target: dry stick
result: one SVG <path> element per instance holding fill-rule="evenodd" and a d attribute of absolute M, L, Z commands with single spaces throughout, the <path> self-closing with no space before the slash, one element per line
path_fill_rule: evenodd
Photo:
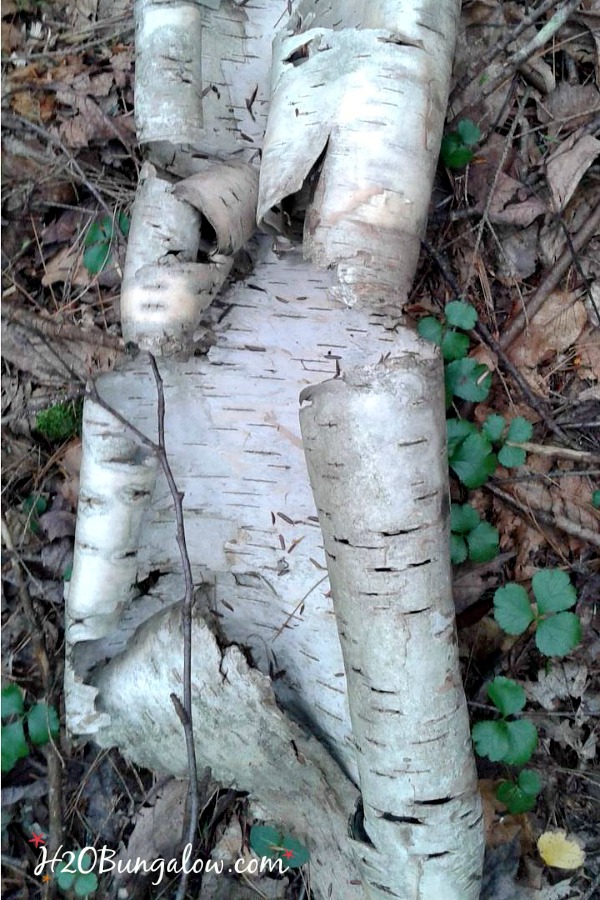
<path fill-rule="evenodd" d="M 505 39 L 492 47 L 483 56 L 477 66 L 470 72 L 465 73 L 459 80 L 452 92 L 449 105 L 452 106 L 453 101 L 467 86 L 471 81 L 475 80 L 488 65 L 526 30 L 547 12 L 556 6 L 558 0 L 544 0 L 529 16 L 525 17 L 515 29 L 510 31 Z"/>
<path fill-rule="evenodd" d="M 199 812 L 199 797 L 197 777 L 197 765 L 194 740 L 191 695 L 192 623 L 192 611 L 194 590 L 191 563 L 187 548 L 183 510 L 184 494 L 178 488 L 167 455 L 165 441 L 165 409 L 164 384 L 154 356 L 148 353 L 157 391 L 158 442 L 153 441 L 101 397 L 94 382 L 88 386 L 92 400 L 112 415 L 157 455 L 167 481 L 174 504 L 176 520 L 176 538 L 181 557 L 185 587 L 185 591 L 182 609 L 182 625 L 184 641 L 183 684 L 184 697 L 183 704 L 175 694 L 170 695 L 176 711 L 184 730 L 190 779 L 190 806 L 187 827 L 187 842 L 193 846 Z M 175 900 L 184 900 L 189 871 L 184 866 Z"/>
<path fill-rule="evenodd" d="M 197 777 L 197 767 L 193 731 L 193 720 L 191 690 L 192 634 L 192 610 L 194 595 L 194 590 L 191 563 L 187 549 L 183 508 L 184 494 L 178 488 L 166 453 L 165 434 L 165 410 L 164 385 L 154 356 L 149 354 L 150 361 L 157 388 L 158 400 L 158 433 L 159 459 L 168 483 L 174 501 L 176 520 L 176 537 L 182 562 L 185 587 L 185 592 L 182 610 L 182 624 L 184 640 L 183 685 L 184 696 L 183 705 L 175 695 L 171 693 L 171 698 L 184 729 L 190 776 L 190 808 L 188 826 L 188 844 L 193 845 L 199 813 L 199 803 Z M 183 900 L 186 890 L 188 870 L 184 867 L 175 900 Z"/>
<path fill-rule="evenodd" d="M 512 76 L 516 70 L 547 43 L 567 20 L 573 11 L 581 4 L 581 0 L 567 0 L 564 6 L 560 9 L 556 13 L 527 44 L 508 58 L 498 75 L 486 84 L 482 92 L 482 97 L 485 98 L 489 96 Z"/>
<path fill-rule="evenodd" d="M 590 216 L 572 239 L 572 247 L 567 247 L 551 270 L 527 302 L 526 310 L 518 313 L 511 324 L 502 335 L 500 342 L 502 348 L 507 349 L 521 333 L 526 326 L 527 318 L 533 317 L 541 308 L 549 295 L 555 288 L 572 263 L 574 258 L 573 254 L 579 253 L 600 227 L 600 204 L 598 204 Z"/>
<path fill-rule="evenodd" d="M 554 516 L 543 510 L 524 503 L 513 495 L 500 489 L 488 481 L 484 487 L 493 494 L 522 513 L 532 521 L 537 528 L 538 521 L 548 527 L 557 529 L 591 544 L 600 547 L 600 534 L 584 527 L 564 516 L 558 515 Z"/>

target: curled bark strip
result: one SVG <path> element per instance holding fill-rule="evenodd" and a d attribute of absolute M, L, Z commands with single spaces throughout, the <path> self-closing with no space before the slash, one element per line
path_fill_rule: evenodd
<path fill-rule="evenodd" d="M 375 307 L 401 306 L 411 285 L 416 268 L 442 133 L 451 69 L 458 7 L 453 5 L 399 3 L 394 15 L 373 5 L 332 2 L 321 12 L 297 13 L 275 39 L 273 51 L 273 92 L 262 160 L 258 216 L 260 222 L 283 198 L 299 191 L 312 168 L 320 164 L 320 172 L 313 177 L 313 195 L 307 208 L 304 230 L 304 255 L 322 266 L 337 265 L 341 296 L 350 305 L 362 298 Z"/>
<path fill-rule="evenodd" d="M 221 254 L 230 255 L 240 249 L 252 236 L 255 229 L 258 188 L 258 171 L 249 165 L 235 161 L 225 162 L 214 160 L 206 160 L 204 165 L 205 171 L 189 177 L 177 184 L 173 191 L 174 196 L 185 201 L 200 212 L 208 220 L 216 235 L 215 251 Z"/>
<path fill-rule="evenodd" d="M 121 313 L 124 338 L 155 354 L 183 351 L 190 345 L 202 311 L 206 309 L 223 284 L 232 265 L 232 258 L 214 254 L 204 263 L 196 262 L 200 248 L 200 214 L 189 204 L 175 196 L 171 181 L 159 176 L 152 165 L 146 163 L 142 170 L 140 186 L 133 209 L 121 296 Z"/>
<path fill-rule="evenodd" d="M 301 425 L 309 474 L 318 509 L 344 661 L 367 839 L 357 847 L 367 896 L 478 898 L 483 850 L 480 803 L 457 651 L 449 556 L 447 464 L 445 454 L 442 363 L 426 354 L 394 357 L 302 391 Z"/>

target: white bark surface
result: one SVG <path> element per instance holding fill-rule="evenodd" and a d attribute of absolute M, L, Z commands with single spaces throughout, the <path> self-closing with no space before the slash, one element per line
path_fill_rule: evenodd
<path fill-rule="evenodd" d="M 304 391 L 300 419 L 310 479 L 317 502 L 348 684 L 348 693 L 364 813 L 364 828 L 372 844 L 365 842 L 359 852 L 365 884 L 369 897 L 445 897 L 460 900 L 479 897 L 483 843 L 481 805 L 470 742 L 469 721 L 459 668 L 449 554 L 449 499 L 442 364 L 424 350 L 383 359 L 378 365 L 351 370 L 347 375 Z"/>
<path fill-rule="evenodd" d="M 197 607 L 225 640 L 245 645 L 263 675 L 247 667 L 238 650 L 219 651 L 210 632 L 197 616 L 192 672 L 198 757 L 218 777 L 256 795 L 268 819 L 296 829 L 313 851 L 317 897 L 379 896 L 383 885 L 403 900 L 437 896 L 420 888 L 438 887 L 442 861 L 470 872 L 479 846 L 477 834 L 462 863 L 441 818 L 458 811 L 437 782 L 421 816 L 430 834 L 436 821 L 442 835 L 432 851 L 398 820 L 408 800 L 418 803 L 422 786 L 408 761 L 379 773 L 375 741 L 358 726 L 370 846 L 363 839 L 345 840 L 345 824 L 356 795 L 342 771 L 358 779 L 343 657 L 329 587 L 321 533 L 306 471 L 298 418 L 299 392 L 350 369 L 425 349 L 400 323 L 404 301 L 415 270 L 442 130 L 458 3 L 307 2 L 286 11 L 281 1 L 180 3 L 139 0 L 136 13 L 136 124 L 149 158 L 135 206 L 121 302 L 124 334 L 129 341 L 163 355 L 159 363 L 165 386 L 167 451 L 184 504 L 188 545 L 198 592 Z M 181 776 L 186 770 L 184 739 L 168 693 L 181 693 L 181 641 L 178 602 L 183 594 L 171 494 L 125 429 L 88 400 L 84 425 L 84 454 L 99 461 L 96 468 L 83 461 L 82 493 L 100 498 L 99 508 L 126 518 L 124 559 L 116 566 L 109 518 L 103 524 L 104 540 L 87 540 L 95 516 L 94 504 L 80 504 L 74 571 L 67 606 L 66 705 L 70 730 L 119 748 L 140 763 Z M 417 657 L 434 692 L 450 664 L 448 608 L 421 617 L 409 604 L 405 669 L 384 674 L 396 693 L 422 676 L 409 668 Z M 156 437 L 156 388 L 143 353 L 98 383 L 99 394 L 145 434 Z M 259 220 L 284 236 L 254 239 L 248 248 L 255 268 L 241 283 L 225 283 L 236 251 L 248 237 L 257 202 Z M 456 729 L 446 726 L 468 758 L 462 775 L 470 786 L 469 752 L 454 670 L 444 700 L 456 706 Z M 421 501 L 424 512 L 440 500 L 439 457 Z M 264 674 L 283 708 L 324 742 L 309 740 L 275 708 Z M 192 356 L 199 323 L 215 337 L 207 357 Z M 289 211 L 306 209 L 303 260 Z M 132 509 L 125 502 L 129 484 L 118 465 L 143 487 Z M 351 847 L 363 866 L 364 889 L 352 884 Z M 367 678 L 374 678 L 379 652 L 373 628 Z M 379 781 L 405 776 L 385 803 Z M 364 621 L 350 616 L 354 643 L 361 646 Z M 272 98 L 257 195 L 255 173 Z M 401 733 L 385 733 L 388 757 L 393 743 L 404 753 Z M 387 880 L 380 880 L 382 853 L 394 854 Z M 412 865 L 407 876 L 396 856 L 398 842 L 405 842 L 400 859 Z M 418 635 L 439 659 L 415 650 Z M 447 600 L 447 554 L 439 591 Z M 450 772 L 448 797 L 461 774 Z M 271 40 L 279 28 L 274 48 L 271 86 Z M 415 877 L 419 858 L 427 878 Z"/>
<path fill-rule="evenodd" d="M 213 777 L 227 785 L 232 784 L 251 793 L 256 814 L 276 824 L 281 823 L 311 851 L 310 878 L 317 896 L 356 900 L 364 896 L 347 837 L 349 818 L 358 794 L 323 747 L 286 718 L 276 705 L 269 680 L 248 666 L 242 652 L 234 646 L 221 652 L 210 628 L 197 616 L 193 624 L 193 642 L 202 652 L 196 654 L 192 682 L 196 751 L 203 765 L 210 761 Z M 181 693 L 181 668 L 173 667 L 183 642 L 180 606 L 175 606 L 144 624 L 125 652 L 103 668 L 97 682 L 100 708 L 111 724 L 97 732 L 96 740 L 107 748 L 117 743 L 123 752 L 140 764 L 185 778 L 188 768 L 183 729 L 168 695 Z M 123 701 L 125 687 L 127 702 Z"/>

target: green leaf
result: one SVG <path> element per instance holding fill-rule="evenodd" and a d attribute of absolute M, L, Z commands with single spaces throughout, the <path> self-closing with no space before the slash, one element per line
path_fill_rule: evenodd
<path fill-rule="evenodd" d="M 473 329 L 478 319 L 478 315 L 476 310 L 473 305 L 465 301 L 459 300 L 455 300 L 446 304 L 444 311 L 447 323 L 450 326 L 460 328 L 466 331 Z"/>
<path fill-rule="evenodd" d="M 535 771 L 525 769 L 520 772 L 517 781 L 519 786 L 524 792 L 534 795 L 539 794 L 542 788 L 542 780 L 539 774 Z"/>
<path fill-rule="evenodd" d="M 468 146 L 473 146 L 478 142 L 481 136 L 480 128 L 468 119 L 462 119 L 457 126 L 457 132 L 463 143 Z"/>
<path fill-rule="evenodd" d="M 67 891 L 71 889 L 76 879 L 81 876 L 75 871 L 65 871 L 66 868 L 69 867 L 69 863 L 65 862 L 63 863 L 59 863 L 56 870 L 56 879 L 59 886 L 63 891 Z"/>
<path fill-rule="evenodd" d="M 67 582 L 71 580 L 72 576 L 73 565 L 69 564 L 65 569 L 62 576 L 63 580 Z"/>
<path fill-rule="evenodd" d="M 504 723 L 507 725 L 507 734 L 509 745 L 509 751 L 504 755 L 504 760 L 507 764 L 519 766 L 525 765 L 531 757 L 536 747 L 538 738 L 537 730 L 531 721 L 525 719 L 520 719 Z"/>
<path fill-rule="evenodd" d="M 458 446 L 465 438 L 471 434 L 478 434 L 476 426 L 472 423 L 466 420 L 462 420 L 457 418 L 451 418 L 446 421 L 447 428 L 448 454 L 450 458 Z M 488 449 L 491 450 L 491 444 Z"/>
<path fill-rule="evenodd" d="M 448 392 L 462 399 L 473 402 L 481 402 L 488 396 L 492 379 L 491 373 L 486 366 L 479 363 L 473 359 L 459 359 L 448 364 L 445 368 L 445 381 Z"/>
<path fill-rule="evenodd" d="M 528 595 L 523 586 L 511 583 L 496 590 L 494 597 L 494 618 L 503 630 L 509 634 L 516 635 L 522 634 L 528 627 L 535 617 Z"/>
<path fill-rule="evenodd" d="M 592 506 L 596 509 L 600 509 L 600 490 L 595 490 L 592 494 Z"/>
<path fill-rule="evenodd" d="M 498 462 L 507 468 L 515 468 L 524 464 L 526 459 L 526 452 L 522 449 L 518 447 L 513 447 L 506 444 L 498 451 Z"/>
<path fill-rule="evenodd" d="M 567 573 L 558 569 L 544 569 L 537 572 L 532 579 L 532 589 L 537 603 L 539 614 L 564 611 L 574 605 L 577 600 L 577 593 Z"/>
<path fill-rule="evenodd" d="M 513 443 L 523 443 L 529 441 L 533 434 L 533 426 L 529 421 L 522 417 L 517 417 L 510 422 L 507 436 L 507 440 Z"/>
<path fill-rule="evenodd" d="M 450 329 L 444 333 L 441 343 L 442 354 L 445 361 L 450 361 L 465 358 L 468 352 L 470 343 L 469 336 L 463 333 Z"/>
<path fill-rule="evenodd" d="M 467 545 L 465 539 L 460 535 L 452 533 L 450 539 L 450 551 L 451 561 L 455 566 L 463 562 L 467 559 L 468 553 Z"/>
<path fill-rule="evenodd" d="M 110 244 L 113 236 L 113 229 L 112 218 L 107 215 L 105 215 L 99 219 L 96 219 L 90 226 L 87 232 L 84 242 L 84 247 L 90 247 L 96 244 L 101 244 L 105 245 Z"/>
<path fill-rule="evenodd" d="M 497 529 L 488 522 L 482 521 L 466 537 L 469 549 L 469 556 L 472 561 L 476 563 L 482 563 L 491 560 L 498 554 L 499 548 L 499 535 Z"/>
<path fill-rule="evenodd" d="M 309 861 L 310 855 L 308 850 L 292 835 L 284 834 L 271 826 L 252 826 L 249 839 L 250 847 L 258 856 L 281 860 L 283 865 L 292 868 L 297 868 Z"/>
<path fill-rule="evenodd" d="M 103 243 L 99 243 L 91 246 L 86 249 L 83 256 L 83 264 L 91 275 L 97 275 L 103 270 L 110 256 L 110 244 Z"/>
<path fill-rule="evenodd" d="M 27 723 L 29 735 L 32 742 L 37 745 L 43 745 L 49 741 L 50 735 L 55 736 L 59 735 L 60 727 L 58 716 L 54 707 L 50 707 L 44 703 L 38 703 L 30 709 L 27 715 Z"/>
<path fill-rule="evenodd" d="M 454 132 L 444 136 L 442 141 L 440 154 L 444 164 L 450 168 L 461 168 L 468 164 L 473 158 L 473 153 L 464 143 L 458 134 Z"/>
<path fill-rule="evenodd" d="M 23 696 L 20 688 L 15 684 L 11 684 L 1 690 L 1 717 L 2 719 L 23 713 L 24 709 Z"/>
<path fill-rule="evenodd" d="M 283 836 L 282 832 L 271 826 L 261 825 L 251 826 L 249 842 L 251 848 L 258 856 L 272 858 L 279 852 L 274 849 L 281 846 L 281 841 Z"/>
<path fill-rule="evenodd" d="M 42 496 L 31 494 L 22 503 L 22 508 L 24 512 L 28 514 L 31 513 L 34 518 L 36 518 L 43 513 L 44 513 L 47 508 L 48 502 L 46 498 Z"/>
<path fill-rule="evenodd" d="M 491 445 L 482 435 L 475 431 L 456 446 L 449 458 L 450 466 L 462 483 L 471 490 L 483 485 L 495 470 L 496 464 L 496 457 L 491 452 Z"/>
<path fill-rule="evenodd" d="M 437 318 L 430 316 L 419 319 L 417 326 L 417 331 L 419 335 L 425 339 L 438 345 L 440 345 L 442 341 L 443 329 L 442 323 Z"/>
<path fill-rule="evenodd" d="M 537 647 L 543 655 L 561 657 L 567 655 L 581 640 L 582 629 L 580 619 L 576 614 L 569 612 L 559 612 L 538 623 L 535 639 Z"/>
<path fill-rule="evenodd" d="M 81 874 L 77 876 L 74 887 L 74 892 L 77 897 L 86 897 L 95 892 L 98 886 L 98 878 L 94 872 L 90 872 L 85 874 Z"/>
<path fill-rule="evenodd" d="M 122 211 L 120 211 L 118 217 L 118 225 L 120 230 L 124 237 L 128 237 L 130 226 L 130 221 L 127 215 Z"/>
<path fill-rule="evenodd" d="M 505 419 L 501 415 L 495 414 L 490 414 L 486 419 L 482 427 L 482 432 L 489 441 L 493 443 L 497 443 L 501 440 L 505 426 Z"/>
<path fill-rule="evenodd" d="M 469 504 L 460 505 L 452 502 L 450 511 L 451 517 L 451 531 L 457 534 L 465 534 L 476 528 L 481 521 L 478 512 Z"/>
<path fill-rule="evenodd" d="M 529 441 L 533 434 L 533 427 L 529 421 L 522 417 L 517 417 L 511 421 L 506 440 L 515 443 L 521 443 Z"/>
<path fill-rule="evenodd" d="M 502 676 L 498 676 L 487 686 L 487 692 L 490 699 L 499 710 L 504 717 L 518 712 L 524 707 L 526 700 L 525 693 L 522 687 L 518 683 L 511 679 Z"/>
<path fill-rule="evenodd" d="M 523 770 L 519 775 L 517 783 L 505 781 L 500 784 L 496 791 L 496 796 L 499 801 L 505 804 L 512 815 L 529 811 L 535 806 L 538 795 L 541 789 L 541 780 L 536 772 L 529 770 Z"/>
<path fill-rule="evenodd" d="M 506 726 L 507 723 L 503 721 L 485 721 L 474 724 L 472 731 L 472 736 L 477 754 L 480 756 L 486 757 L 495 762 L 504 759 L 507 752 L 509 752 L 509 741 Z"/>
<path fill-rule="evenodd" d="M 1 770 L 4 772 L 10 771 L 20 758 L 26 758 L 29 754 L 29 749 L 25 737 L 22 719 L 7 725 L 3 725 L 1 731 Z"/>

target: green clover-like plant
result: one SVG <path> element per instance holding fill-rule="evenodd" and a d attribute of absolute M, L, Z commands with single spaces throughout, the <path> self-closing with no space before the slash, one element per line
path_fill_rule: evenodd
<path fill-rule="evenodd" d="M 285 833 L 271 826 L 261 825 L 256 825 L 251 827 L 249 842 L 251 848 L 258 856 L 281 862 L 282 866 L 290 868 L 299 868 L 307 863 L 311 857 L 307 848 L 303 845 L 293 836 Z"/>
<path fill-rule="evenodd" d="M 537 744 L 537 730 L 530 720 L 509 718 L 522 710 L 525 704 L 525 692 L 517 682 L 499 675 L 488 685 L 488 696 L 501 714 L 501 718 L 497 720 L 488 720 L 476 723 L 471 731 L 477 754 L 486 757 L 495 762 L 502 761 L 508 764 L 522 766 L 531 758 Z"/>
<path fill-rule="evenodd" d="M 459 120 L 456 130 L 445 135 L 442 141 L 440 155 L 445 165 L 453 169 L 463 168 L 473 159 L 474 153 L 472 148 L 476 145 L 481 136 L 480 129 L 469 119 Z"/>
<path fill-rule="evenodd" d="M 96 874 L 90 870 L 90 864 L 88 861 L 88 854 L 81 850 L 76 855 L 74 860 L 70 863 L 61 863 L 57 866 L 56 873 L 56 880 L 59 887 L 65 893 L 72 892 L 78 897 L 86 897 L 94 893 L 98 887 L 98 879 Z M 69 872 L 64 870 L 69 868 Z"/>
<path fill-rule="evenodd" d="M 530 811 L 535 806 L 538 795 L 542 788 L 542 781 L 537 772 L 524 769 L 519 774 L 516 781 L 503 781 L 496 790 L 496 796 L 498 800 L 505 804 L 510 814 L 520 814 Z"/>
<path fill-rule="evenodd" d="M 37 703 L 26 711 L 21 690 L 16 684 L 10 684 L 1 690 L 1 717 L 2 721 L 1 736 L 2 745 L 1 756 L 1 768 L 3 772 L 8 772 L 15 766 L 19 759 L 27 757 L 30 753 L 30 743 L 39 746 L 48 743 L 51 737 L 55 737 L 59 734 L 60 726 L 56 710 L 44 703 Z"/>
<path fill-rule="evenodd" d="M 577 602 L 577 594 L 566 572 L 556 569 L 544 569 L 534 575 L 532 581 L 532 589 L 535 600 L 535 607 L 524 588 L 518 584 L 510 583 L 496 590 L 494 597 L 494 618 L 507 634 L 522 635 L 533 622 L 535 629 L 535 641 L 538 648 L 543 655 L 562 657 L 569 653 L 581 640 L 581 621 L 575 613 L 568 611 Z"/>
<path fill-rule="evenodd" d="M 533 426 L 524 417 L 517 417 L 511 421 L 507 428 L 506 420 L 502 416 L 495 414 L 490 414 L 482 426 L 482 433 L 494 444 L 500 445 L 498 452 L 498 461 L 507 468 L 513 468 L 524 464 L 526 457 L 526 451 L 518 445 L 529 441 L 533 433 Z"/>
<path fill-rule="evenodd" d="M 489 561 L 497 555 L 499 547 L 499 537 L 497 529 L 487 522 L 481 520 L 478 512 L 469 504 L 451 504 L 451 559 L 454 564 L 459 564 L 468 558 L 477 563 Z"/>
<path fill-rule="evenodd" d="M 466 358 L 470 343 L 469 336 L 463 332 L 473 329 L 478 317 L 477 312 L 471 304 L 461 300 L 456 300 L 448 303 L 445 308 L 444 313 L 445 323 L 433 316 L 428 316 L 420 319 L 417 325 L 417 331 L 425 339 L 437 344 L 441 349 L 444 360 L 449 362 Z"/>

